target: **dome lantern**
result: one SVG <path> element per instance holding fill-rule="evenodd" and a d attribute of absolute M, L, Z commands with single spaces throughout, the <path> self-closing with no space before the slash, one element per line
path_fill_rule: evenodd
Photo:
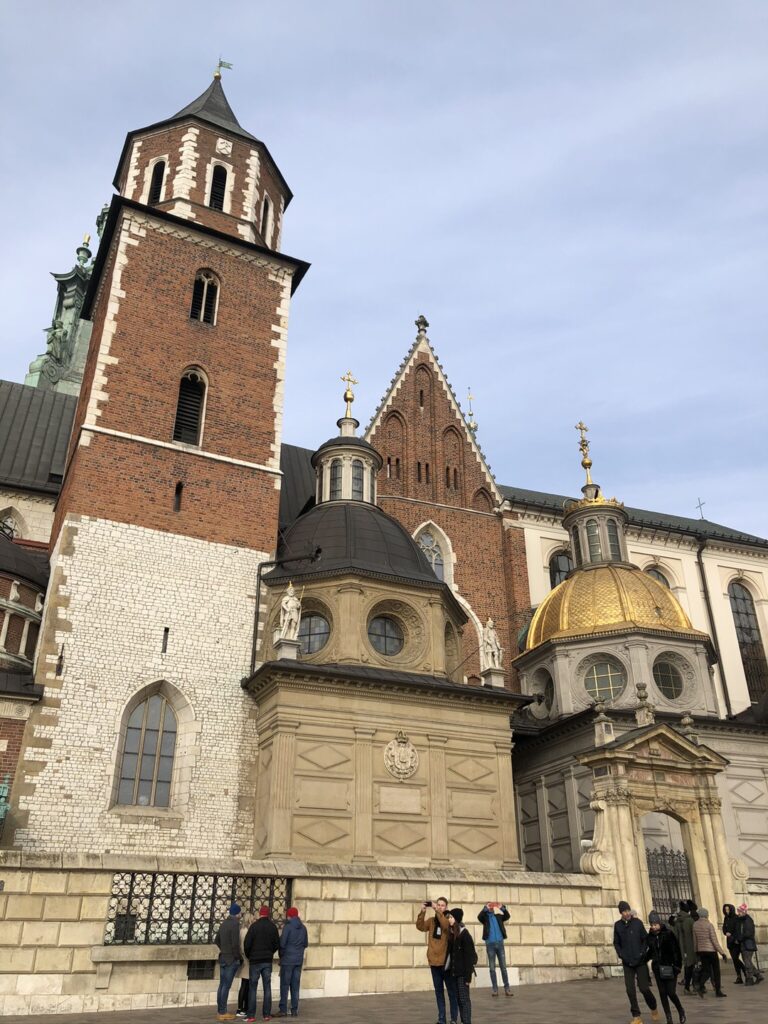
<path fill-rule="evenodd" d="M 337 421 L 340 435 L 325 442 L 314 454 L 311 461 L 316 473 L 316 504 L 332 501 L 360 501 L 372 504 L 376 503 L 376 477 L 383 463 L 381 456 L 367 441 L 355 435 L 360 422 L 352 416 L 352 404 L 354 400 L 353 385 L 358 383 L 350 371 L 340 378 L 346 385 L 343 397 L 345 404 L 345 415 Z"/>
<path fill-rule="evenodd" d="M 567 504 L 563 518 L 563 525 L 570 537 L 574 564 L 577 569 L 593 564 L 620 563 L 628 564 L 625 534 L 627 516 L 623 504 L 615 498 L 605 499 L 599 485 L 593 482 L 591 475 L 592 461 L 590 455 L 590 443 L 585 436 L 589 428 L 581 420 L 575 427 L 580 433 L 579 448 L 582 454 L 581 464 L 586 474 L 586 480 L 581 489 L 584 498 Z"/>

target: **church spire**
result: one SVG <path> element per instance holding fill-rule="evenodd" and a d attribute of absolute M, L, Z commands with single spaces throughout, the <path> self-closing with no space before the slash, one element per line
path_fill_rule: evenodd
<path fill-rule="evenodd" d="M 624 532 L 627 519 L 623 504 L 615 498 L 606 499 L 603 495 L 600 486 L 593 481 L 591 471 L 593 464 L 590 452 L 590 443 L 586 436 L 589 429 L 582 419 L 574 427 L 580 433 L 579 448 L 581 455 L 581 465 L 587 477 L 581 489 L 584 498 L 567 504 L 563 518 L 563 525 L 571 534 L 572 554 L 576 569 L 593 563 L 628 562 Z"/>

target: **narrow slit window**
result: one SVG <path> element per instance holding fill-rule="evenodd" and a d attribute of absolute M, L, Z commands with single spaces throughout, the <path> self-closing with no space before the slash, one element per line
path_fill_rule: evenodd
<path fill-rule="evenodd" d="M 209 205 L 210 208 L 216 210 L 223 211 L 227 184 L 227 169 L 221 165 L 216 165 L 213 169 Z"/>
<path fill-rule="evenodd" d="M 396 458 L 395 463 L 395 467 L 396 477 L 399 481 L 401 477 L 401 466 L 400 459 Z"/>
<path fill-rule="evenodd" d="M 161 648 L 161 653 L 167 653 L 168 647 L 169 631 L 170 633 L 169 627 L 164 627 L 163 632 L 163 636 Z"/>
<path fill-rule="evenodd" d="M 165 161 L 158 161 L 154 166 L 152 172 L 148 201 L 149 205 L 157 204 L 161 199 L 166 166 Z"/>
<path fill-rule="evenodd" d="M 417 463 L 417 482 L 421 483 L 422 479 L 422 466 L 420 461 L 418 462 Z"/>
<path fill-rule="evenodd" d="M 392 478 L 392 462 L 391 457 L 387 457 L 387 463 L 386 472 L 387 478 Z"/>
<path fill-rule="evenodd" d="M 352 500 L 363 501 L 363 489 L 364 483 L 363 462 L 356 458 L 352 463 Z"/>
<path fill-rule="evenodd" d="M 425 481 L 428 485 L 430 482 L 430 464 L 427 462 L 425 465 Z"/>
<path fill-rule="evenodd" d="M 451 483 L 450 467 L 446 467 L 445 474 L 445 483 L 446 489 L 450 489 Z"/>
<path fill-rule="evenodd" d="M 271 234 L 271 203 L 269 197 L 265 194 L 262 205 L 261 232 L 262 238 L 267 245 Z"/>
<path fill-rule="evenodd" d="M 200 271 L 196 276 L 194 283 L 192 300 L 190 310 L 190 319 L 205 323 L 213 326 L 216 322 L 219 289 L 218 280 L 210 271 Z"/>
<path fill-rule="evenodd" d="M 330 500 L 339 500 L 342 496 L 342 463 L 340 459 L 334 459 L 331 464 L 330 473 Z"/>
<path fill-rule="evenodd" d="M 184 486 L 181 481 L 176 484 L 174 498 L 173 508 L 174 512 L 180 512 L 182 505 L 182 498 Z"/>
<path fill-rule="evenodd" d="M 457 469 L 453 469 L 453 486 L 455 490 L 458 490 L 458 473 Z"/>
<path fill-rule="evenodd" d="M 420 408 L 424 408 L 424 393 L 423 389 L 419 389 L 419 404 Z"/>
<path fill-rule="evenodd" d="M 185 373 L 180 382 L 176 415 L 173 433 L 173 440 L 188 444 L 198 445 L 200 441 L 206 386 L 202 376 L 193 369 Z"/>

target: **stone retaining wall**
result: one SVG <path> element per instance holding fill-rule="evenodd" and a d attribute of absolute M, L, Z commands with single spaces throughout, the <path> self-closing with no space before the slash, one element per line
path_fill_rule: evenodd
<path fill-rule="evenodd" d="M 413 926 L 421 901 L 445 895 L 452 906 L 463 906 L 480 951 L 477 985 L 490 984 L 476 914 L 485 900 L 503 900 L 509 908 L 507 955 L 512 983 L 559 981 L 592 976 L 592 964 L 614 959 L 610 944 L 617 894 L 603 889 L 595 876 L 494 871 L 478 872 L 337 865 L 312 865 L 295 861 L 263 862 L 96 856 L 36 855 L 0 850 L 0 992 L 0 1014 L 104 1011 L 167 1006 L 212 1005 L 217 982 L 187 980 L 187 960 L 215 959 L 215 946 L 102 945 L 114 871 L 175 871 L 287 876 L 293 878 L 293 899 L 307 925 L 310 942 L 301 986 L 304 997 L 425 990 L 432 986 L 426 966 L 425 936 Z"/>

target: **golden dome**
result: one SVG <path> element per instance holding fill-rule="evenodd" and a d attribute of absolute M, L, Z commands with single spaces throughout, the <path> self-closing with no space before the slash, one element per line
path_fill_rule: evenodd
<path fill-rule="evenodd" d="M 693 629 L 690 620 L 669 589 L 639 569 L 625 565 L 609 564 L 578 570 L 551 591 L 535 612 L 528 632 L 526 649 L 530 650 L 551 639 L 586 636 L 636 628 L 671 631 L 702 637 L 706 635 Z"/>

